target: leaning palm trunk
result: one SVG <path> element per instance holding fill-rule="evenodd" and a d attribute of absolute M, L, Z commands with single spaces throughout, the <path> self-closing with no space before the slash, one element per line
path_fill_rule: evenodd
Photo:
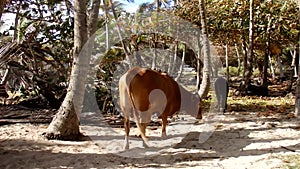
<path fill-rule="evenodd" d="M 83 48 L 88 39 L 88 35 L 91 35 L 95 32 L 96 24 L 95 20 L 98 18 L 99 6 L 100 1 L 96 0 L 93 1 L 93 9 L 96 9 L 91 11 L 89 21 L 89 27 L 87 27 L 87 14 L 86 5 L 85 1 L 75 0 L 74 3 L 75 12 L 74 17 L 74 54 L 73 63 L 70 80 L 68 88 L 68 92 L 64 100 L 57 113 L 50 124 L 47 130 L 46 135 L 47 139 L 53 139 L 72 140 L 76 139 L 80 136 L 79 125 L 79 113 L 81 113 L 85 90 L 85 83 L 89 68 L 89 63 L 91 55 L 91 50 L 87 48 Z M 90 46 L 89 44 L 86 45 Z"/>
<path fill-rule="evenodd" d="M 203 0 L 199 0 L 199 6 L 201 21 L 201 28 L 203 44 L 203 51 L 204 55 L 203 62 L 203 69 L 202 82 L 199 89 L 198 93 L 201 99 L 205 98 L 207 95 L 209 91 L 210 85 L 211 60 L 210 53 L 210 46 L 208 36 L 208 31 L 206 21 L 206 14 L 205 1 Z M 200 59 L 200 56 L 199 57 Z"/>
<path fill-rule="evenodd" d="M 112 1 L 113 0 L 109 0 L 111 7 L 112 12 L 115 20 L 116 21 L 117 31 L 122 47 L 124 51 L 125 55 L 129 62 L 129 67 L 133 67 L 133 62 L 131 56 L 129 56 L 129 53 L 123 40 L 123 38 L 121 32 L 121 28 L 118 22 L 118 17 Z M 141 63 L 141 61 L 138 57 L 136 62 Z"/>

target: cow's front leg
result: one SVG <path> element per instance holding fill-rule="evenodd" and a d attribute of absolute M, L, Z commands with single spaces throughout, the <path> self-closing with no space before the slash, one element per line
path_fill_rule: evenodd
<path fill-rule="evenodd" d="M 129 138 L 130 126 L 130 122 L 129 118 L 124 117 L 124 121 L 125 135 L 124 146 L 124 150 L 128 150 L 129 148 L 129 140 L 128 136 Z"/>

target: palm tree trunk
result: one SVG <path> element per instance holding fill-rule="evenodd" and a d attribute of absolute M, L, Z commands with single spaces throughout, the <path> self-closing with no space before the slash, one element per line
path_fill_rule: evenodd
<path fill-rule="evenodd" d="M 281 57 L 280 55 L 277 55 L 277 62 L 280 74 L 279 76 L 281 80 L 284 76 L 283 67 Z"/>
<path fill-rule="evenodd" d="M 197 76 L 196 82 L 197 92 L 200 88 L 201 81 L 200 83 L 201 77 L 201 58 L 200 60 L 201 56 L 201 50 L 202 48 L 200 38 L 201 40 L 201 34 L 199 31 L 197 36 L 196 34 L 197 38 L 196 36 L 198 48 L 199 49 L 197 53 L 197 57 L 198 56 L 196 60 L 197 68 L 196 67 Z"/>
<path fill-rule="evenodd" d="M 203 0 L 199 0 L 199 8 L 201 20 L 201 28 L 203 44 L 203 51 L 204 55 L 203 64 L 204 64 L 203 69 L 202 82 L 199 89 L 198 93 L 201 99 L 205 98 L 207 95 L 209 91 L 210 85 L 211 60 L 210 51 L 210 46 L 208 36 L 208 30 L 206 22 L 206 12 L 205 1 Z"/>
<path fill-rule="evenodd" d="M 157 56 L 157 48 L 156 50 L 157 46 L 156 44 L 157 44 L 156 36 L 157 37 L 155 33 L 153 36 L 153 56 L 151 68 L 154 69 L 156 68 Z"/>
<path fill-rule="evenodd" d="M 15 17 L 14 27 L 15 27 L 14 33 L 13 37 L 15 37 L 12 39 L 17 40 L 18 38 L 18 33 L 19 27 L 18 29 L 19 23 L 19 19 L 21 4 L 23 3 L 20 2 L 17 7 Z"/>
<path fill-rule="evenodd" d="M 243 79 L 245 79 L 247 67 L 248 58 L 247 53 L 247 49 L 246 40 L 244 36 L 242 38 L 242 47 L 244 56 L 243 59 Z"/>
<path fill-rule="evenodd" d="M 267 81 L 268 71 L 267 73 L 268 68 L 269 58 L 268 60 L 270 53 L 270 30 L 271 24 L 270 15 L 268 18 L 268 24 L 266 33 L 267 35 L 266 49 L 264 59 L 263 74 L 263 83 L 262 85 L 267 87 L 268 83 L 267 85 Z"/>
<path fill-rule="evenodd" d="M 225 52 L 226 50 L 225 54 L 226 52 L 225 56 L 226 70 L 227 79 L 229 79 L 229 70 L 228 57 L 228 44 L 225 45 Z"/>
<path fill-rule="evenodd" d="M 272 63 L 272 59 L 270 54 L 270 52 L 268 56 L 269 62 L 269 64 L 271 71 L 272 78 L 275 79 L 275 71 Z"/>
<path fill-rule="evenodd" d="M 74 7 L 75 11 L 74 16 L 74 44 L 73 63 L 70 80 L 68 88 L 68 92 L 64 100 L 57 113 L 48 127 L 46 134 L 47 139 L 53 139 L 72 140 L 76 139 L 80 136 L 79 125 L 79 113 L 81 113 L 85 90 L 85 84 L 87 75 L 89 68 L 89 63 L 91 55 L 91 49 L 87 48 L 83 48 L 88 39 L 88 35 L 92 35 L 96 29 L 95 30 L 97 22 L 90 22 L 97 20 L 99 11 L 99 7 L 97 7 L 101 1 L 95 0 L 93 2 L 93 8 L 97 9 L 92 11 L 89 24 L 91 25 L 87 26 L 87 10 L 85 1 L 75 0 L 74 3 Z"/>
<path fill-rule="evenodd" d="M 241 63 L 240 55 L 239 50 L 236 43 L 235 44 L 235 48 L 237 56 L 238 62 L 238 67 L 237 76 L 239 76 L 240 75 Z"/>
<path fill-rule="evenodd" d="M 184 63 L 186 52 L 186 44 L 184 44 L 184 47 L 182 56 L 180 68 L 177 76 L 175 79 L 175 81 L 178 81 L 179 80 L 181 76 L 183 71 Z"/>
<path fill-rule="evenodd" d="M 109 39 L 109 25 L 108 16 L 109 16 L 107 7 L 106 0 L 103 0 L 103 4 L 105 16 L 105 25 L 106 35 L 105 33 L 106 37 L 106 51 L 110 50 L 109 49 L 109 42 L 110 44 Z"/>
<path fill-rule="evenodd" d="M 176 74 L 175 70 L 177 61 L 178 53 L 178 41 L 176 41 L 175 49 L 173 50 L 175 50 L 172 62 L 171 72 L 170 75 L 175 75 Z"/>

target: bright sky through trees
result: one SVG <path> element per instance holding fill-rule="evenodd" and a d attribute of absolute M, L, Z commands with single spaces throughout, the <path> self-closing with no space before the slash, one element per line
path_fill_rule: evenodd
<path fill-rule="evenodd" d="M 129 12 L 132 13 L 136 12 L 136 11 L 140 4 L 148 2 L 153 2 L 153 0 L 135 0 L 134 3 L 130 3 L 126 0 L 121 0 L 120 2 L 124 4 L 124 9 Z M 14 26 L 14 22 L 15 16 L 14 14 L 3 14 L 2 18 L 1 19 L 2 22 L 4 22 L 2 26 L 0 28 L 0 32 L 4 32 L 3 31 L 8 29 L 10 26 Z"/>
<path fill-rule="evenodd" d="M 125 10 L 131 13 L 137 12 L 136 11 L 140 4 L 148 2 L 153 2 L 153 0 L 134 0 L 134 3 L 129 3 L 129 2 L 125 0 L 121 0 L 123 1 L 119 1 L 124 4 L 124 6 Z"/>

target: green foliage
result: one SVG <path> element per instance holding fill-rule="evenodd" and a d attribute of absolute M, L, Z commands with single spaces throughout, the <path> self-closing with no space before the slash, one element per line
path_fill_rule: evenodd
<path fill-rule="evenodd" d="M 241 69 L 239 71 L 238 68 L 239 67 L 229 66 L 229 73 L 230 77 L 237 76 L 239 76 L 243 71 L 243 67 L 239 68 Z M 226 69 L 225 67 L 223 71 L 226 72 L 225 68 Z"/>
<path fill-rule="evenodd" d="M 293 1 L 271 0 L 273 1 L 265 0 L 255 0 L 255 28 L 256 40 L 255 44 L 258 44 L 266 42 L 266 38 L 267 24 L 271 25 L 270 37 L 272 42 L 279 42 L 285 46 L 294 45 L 297 43 L 297 34 L 299 31 L 299 27 L 297 15 L 298 11 L 296 3 Z M 208 16 L 208 22 L 210 38 L 215 44 L 228 44 L 241 43 L 243 39 L 248 39 L 249 19 L 249 1 L 229 0 L 208 0 L 206 5 Z M 183 1 L 175 9 L 175 14 L 191 22 L 200 26 L 200 22 L 198 5 L 198 1 Z"/>
<path fill-rule="evenodd" d="M 124 59 L 124 55 L 120 49 L 111 49 L 107 51 L 103 58 L 102 58 L 97 71 L 97 79 L 98 83 L 96 85 L 96 97 L 98 105 L 100 109 L 101 110 L 106 113 L 112 113 L 116 112 L 116 106 L 113 101 L 114 100 L 113 96 L 111 92 L 111 88 L 113 81 L 114 74 L 120 62 Z"/>
<path fill-rule="evenodd" d="M 14 83 L 11 89 L 20 90 L 23 94 L 22 98 L 28 98 L 42 94 L 47 99 L 59 102 L 65 90 L 66 84 L 68 82 L 70 68 L 72 61 L 73 35 L 73 10 L 68 4 L 69 1 L 54 0 L 56 1 L 34 0 L 27 0 L 21 1 L 13 0 L 6 8 L 6 12 L 14 13 L 18 13 L 17 17 L 19 23 L 17 28 L 12 27 L 18 34 L 17 45 L 12 48 L 6 53 L 2 53 L 2 58 L 6 57 L 9 59 L 5 62 L 17 62 L 24 68 L 23 72 L 18 75 L 24 77 L 16 77 L 25 79 L 27 85 L 22 85 Z M 24 73 L 25 69 L 29 73 Z"/>

